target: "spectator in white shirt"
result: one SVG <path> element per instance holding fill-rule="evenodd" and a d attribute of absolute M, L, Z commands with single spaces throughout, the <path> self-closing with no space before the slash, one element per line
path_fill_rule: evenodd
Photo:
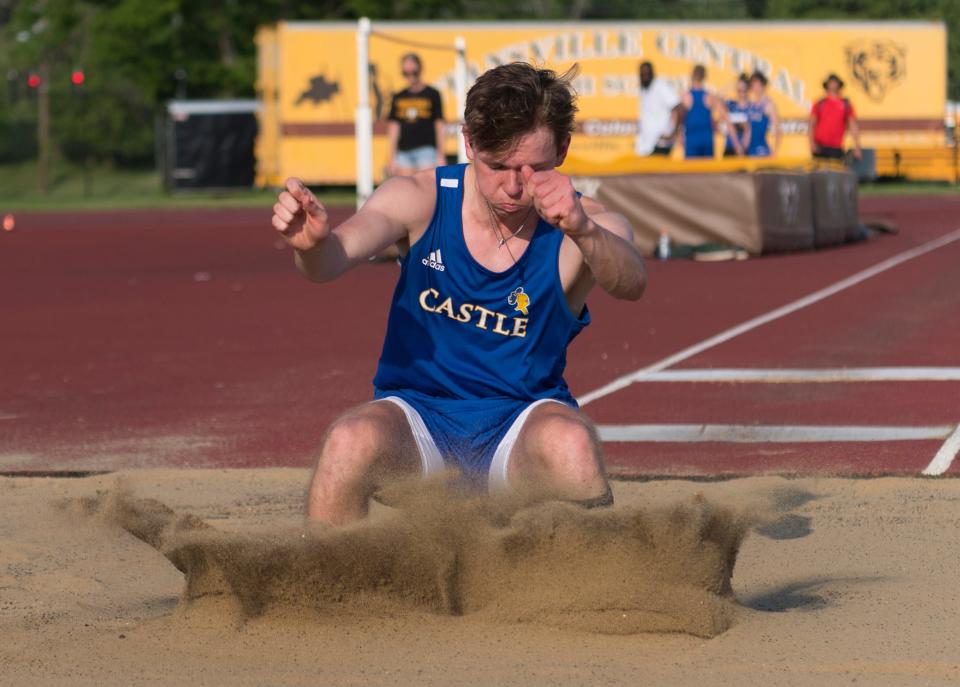
<path fill-rule="evenodd" d="M 646 61 L 639 66 L 640 90 L 639 129 L 636 141 L 635 151 L 639 156 L 660 155 L 666 156 L 670 154 L 675 138 L 679 116 L 680 98 L 673 88 L 663 79 L 655 78 L 652 62 Z"/>

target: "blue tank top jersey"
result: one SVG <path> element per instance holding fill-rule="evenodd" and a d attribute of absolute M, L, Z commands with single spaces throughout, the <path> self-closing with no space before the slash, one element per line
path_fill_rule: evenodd
<path fill-rule="evenodd" d="M 432 220 L 426 230 L 401 261 L 401 272 L 392 300 L 384 344 L 374 382 L 377 398 L 408 390 L 417 400 L 432 399 L 469 402 L 474 406 L 511 400 L 526 403 L 541 399 L 554 399 L 576 406 L 563 377 L 568 345 L 590 320 L 586 305 L 578 318 L 571 313 L 560 282 L 558 260 L 563 233 L 540 219 L 527 249 L 513 266 L 500 273 L 483 268 L 468 251 L 463 234 L 462 211 L 465 164 L 436 168 L 437 200 Z"/>
<path fill-rule="evenodd" d="M 713 157 L 713 129 L 712 114 L 706 103 L 706 91 L 702 89 L 691 89 L 690 93 L 692 101 L 691 106 L 686 115 L 684 123 L 685 129 L 684 133 L 685 157 Z"/>
<path fill-rule="evenodd" d="M 767 134 L 770 118 L 766 111 L 766 100 L 762 100 L 757 102 L 751 102 L 748 107 L 747 114 L 750 127 L 750 141 L 747 152 L 748 156 L 757 156 L 762 157 L 771 155 L 771 151 L 767 142 Z"/>
<path fill-rule="evenodd" d="M 735 152 L 732 135 L 736 135 L 738 141 L 742 147 L 746 137 L 745 132 L 748 125 L 748 116 L 747 111 L 750 103 L 741 103 L 735 99 L 731 99 L 726 101 L 727 112 L 732 131 L 728 131 L 726 138 L 725 150 L 725 154 L 730 154 Z"/>

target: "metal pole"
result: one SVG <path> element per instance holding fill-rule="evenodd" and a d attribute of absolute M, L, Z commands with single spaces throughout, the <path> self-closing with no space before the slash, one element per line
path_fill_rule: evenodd
<path fill-rule="evenodd" d="M 455 83 L 457 102 L 457 122 L 460 129 L 457 136 L 458 156 L 458 162 L 463 163 L 467 161 L 465 144 L 462 131 L 466 101 L 467 85 L 466 42 L 464 37 L 458 35 L 455 39 L 456 56 L 455 73 Z"/>
<path fill-rule="evenodd" d="M 371 30 L 370 18 L 363 17 L 358 21 L 357 44 L 357 72 L 358 98 L 355 119 L 357 204 L 358 210 L 373 192 L 373 131 L 372 113 L 369 102 L 369 37 Z"/>
<path fill-rule="evenodd" d="M 50 136 L 49 93 L 49 69 L 46 63 L 39 65 L 38 72 L 40 80 L 38 87 L 38 166 L 37 170 L 38 190 L 41 196 L 47 196 L 49 188 Z"/>

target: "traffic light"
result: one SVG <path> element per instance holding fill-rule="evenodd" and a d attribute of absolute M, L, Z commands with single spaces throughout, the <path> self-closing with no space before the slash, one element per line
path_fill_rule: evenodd
<path fill-rule="evenodd" d="M 85 82 L 85 72 L 81 69 L 74 69 L 71 74 L 70 80 L 72 85 L 76 87 L 82 86 Z"/>
<path fill-rule="evenodd" d="M 31 72 L 28 76 L 27 83 L 28 87 L 32 89 L 38 89 L 41 84 L 41 77 L 36 72 Z"/>

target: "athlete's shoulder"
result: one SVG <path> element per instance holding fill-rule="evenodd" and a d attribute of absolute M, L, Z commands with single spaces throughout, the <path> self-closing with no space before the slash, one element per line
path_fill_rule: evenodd
<path fill-rule="evenodd" d="M 432 168 L 419 171 L 410 176 L 395 176 L 385 180 L 377 190 L 381 196 L 417 198 L 422 194 L 433 195 L 436 182 L 436 172 Z"/>
<path fill-rule="evenodd" d="M 389 178 L 379 186 L 360 212 L 369 206 L 371 210 L 387 214 L 399 221 L 405 226 L 414 228 L 424 224 L 424 217 L 427 221 L 432 214 L 436 199 L 436 188 L 435 173 L 433 169 L 427 169 L 410 176 L 398 176 Z"/>

